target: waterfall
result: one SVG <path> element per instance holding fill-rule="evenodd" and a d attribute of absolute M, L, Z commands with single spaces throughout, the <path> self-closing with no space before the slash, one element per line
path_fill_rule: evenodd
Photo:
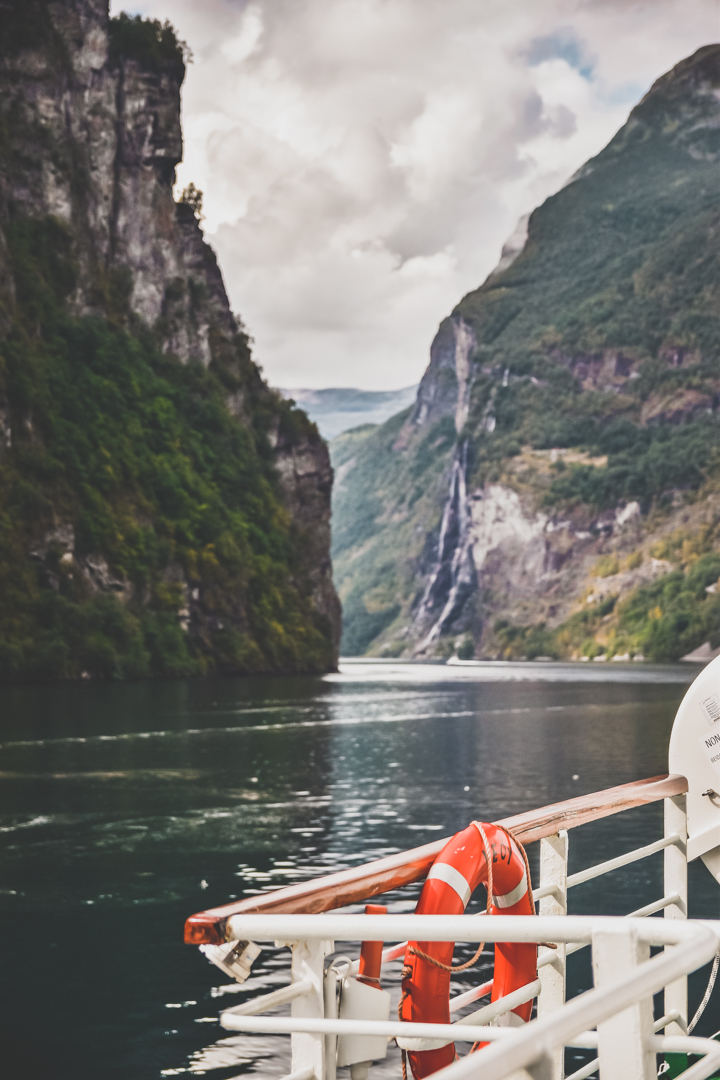
<path fill-rule="evenodd" d="M 438 540 L 437 556 L 415 618 L 415 623 L 421 626 L 440 609 L 439 617 L 435 617 L 430 630 L 415 650 L 421 652 L 449 628 L 460 615 L 468 598 L 475 589 L 476 577 L 470 542 L 470 518 L 466 488 L 468 444 L 465 440 L 457 449 L 453 462 L 448 494 L 445 503 Z"/>

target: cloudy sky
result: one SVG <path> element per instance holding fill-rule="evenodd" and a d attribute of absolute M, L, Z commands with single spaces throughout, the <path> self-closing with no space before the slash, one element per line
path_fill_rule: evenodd
<path fill-rule="evenodd" d="M 518 220 L 562 184 L 581 163 L 602 148 L 655 78 L 698 47 L 720 38 L 719 0 L 345 0 L 115 0 L 111 8 L 171 20 L 194 54 L 183 91 L 185 159 L 179 170 L 180 187 L 193 180 L 205 195 L 206 233 L 218 253 L 232 303 L 255 341 L 255 356 L 273 385 L 288 387 L 356 386 L 365 389 L 395 389 L 419 380 L 437 325 L 467 291 L 479 285 L 498 260 L 500 249 Z"/>

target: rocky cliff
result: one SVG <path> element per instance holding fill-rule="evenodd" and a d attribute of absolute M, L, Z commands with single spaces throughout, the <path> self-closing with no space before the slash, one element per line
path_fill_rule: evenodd
<path fill-rule="evenodd" d="M 335 666 L 340 609 L 333 586 L 329 553 L 331 470 L 326 447 L 307 417 L 266 387 L 251 357 L 247 336 L 231 311 L 215 255 L 204 241 L 193 201 L 174 202 L 175 167 L 181 159 L 180 95 L 186 50 L 169 25 L 125 16 L 109 20 L 107 0 L 31 0 L 2 6 L 0 13 L 0 423 L 0 678 L 144 675 L 201 671 L 322 670 Z"/>
<path fill-rule="evenodd" d="M 344 652 L 367 651 L 388 655 L 537 656 L 675 658 L 705 642 L 720 646 L 720 600 L 715 599 L 720 567 L 720 426 L 716 417 L 720 395 L 720 45 L 704 47 L 657 81 L 608 146 L 520 225 L 504 250 L 498 268 L 441 323 L 414 407 L 376 430 L 345 434 L 333 442 L 333 455 L 340 479 L 335 502 L 335 567 L 345 611 Z"/>

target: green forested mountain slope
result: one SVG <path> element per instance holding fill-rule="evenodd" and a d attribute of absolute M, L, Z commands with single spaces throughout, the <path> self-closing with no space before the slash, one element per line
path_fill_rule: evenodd
<path fill-rule="evenodd" d="M 422 583 L 421 569 L 428 536 L 436 528 L 442 509 L 447 462 L 455 442 L 453 420 L 447 416 L 428 429 L 407 432 L 408 409 L 379 427 L 364 426 L 336 437 L 330 444 L 335 480 L 333 495 L 333 559 L 335 579 L 339 582 L 343 611 L 342 655 L 360 655 L 388 628 L 399 628 L 403 635 L 398 641 L 383 635 L 382 642 L 393 641 L 391 648 L 397 655 L 407 642 L 404 632 L 406 613 Z"/>
<path fill-rule="evenodd" d="M 346 621 L 346 641 L 395 654 L 413 651 L 486 655 L 639 654 L 671 658 L 715 636 L 720 617 L 712 587 L 718 575 L 715 489 L 720 429 L 716 413 L 720 387 L 720 45 L 700 50 L 657 82 L 608 146 L 530 217 L 527 241 L 511 265 L 464 298 L 440 328 L 413 412 L 401 423 L 393 458 L 381 464 L 380 444 L 390 430 L 388 424 L 367 436 L 346 470 L 336 512 L 336 575 L 344 602 L 360 614 Z M 390 579 L 372 603 L 389 618 L 379 635 L 353 635 L 381 583 Z M 433 510 L 417 519 L 406 477 L 415 469 Z M 434 495 L 415 447 L 435 445 L 434 467 L 443 474 Z M 374 453 L 381 506 L 371 515 L 363 486 Z M 414 542 L 391 558 L 387 555 L 401 531 Z M 454 447 L 438 436 L 446 423 L 453 423 Z M 362 548 L 351 535 L 364 520 Z"/>
<path fill-rule="evenodd" d="M 231 314 L 214 254 L 202 238 L 192 203 L 173 203 L 172 184 L 182 149 L 178 107 L 185 52 L 169 26 L 124 16 L 109 22 L 106 0 L 71 0 L 62 6 L 31 0 L 0 12 L 0 680 L 32 678 L 127 677 L 211 672 L 324 671 L 335 665 L 337 613 L 328 553 L 331 469 L 315 425 L 265 386 L 251 357 L 246 336 Z"/>

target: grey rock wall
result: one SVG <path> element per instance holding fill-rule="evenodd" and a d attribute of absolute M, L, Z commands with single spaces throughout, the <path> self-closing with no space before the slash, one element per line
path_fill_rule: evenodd
<path fill-rule="evenodd" d="M 64 0 L 49 4 L 36 44 L 16 49 L 2 47 L 3 20 L 16 18 L 10 7 L 0 6 L 0 92 L 13 146 L 13 155 L 0 156 L 0 291 L 14 288 L 5 257 L 4 227 L 11 219 L 53 216 L 69 228 L 78 269 L 77 284 L 69 302 L 78 315 L 98 313 L 126 322 L 140 321 L 155 330 L 165 351 L 181 362 L 221 363 L 234 368 L 239 386 L 228 395 L 228 406 L 241 423 L 257 427 L 258 400 L 266 417 L 259 426 L 266 429 L 279 401 L 262 380 L 250 357 L 247 338 L 232 312 L 215 252 L 206 242 L 191 206 L 173 200 L 175 169 L 184 154 L 179 105 L 185 66 L 177 60 L 160 61 L 147 70 L 135 59 L 110 54 L 108 0 Z M 274 440 L 279 485 L 295 527 L 301 571 L 309 576 L 317 609 L 329 619 L 337 643 L 340 636 L 340 606 L 333 586 L 329 550 L 330 499 L 332 475 L 327 447 L 318 435 Z M 101 564 L 85 568 L 98 588 L 109 587 Z M 11 438 L 0 400 L 0 453 Z"/>
<path fill-rule="evenodd" d="M 108 288 L 118 287 L 112 273 L 127 272 L 130 285 L 129 308 L 144 321 L 164 332 L 166 348 L 184 362 L 192 358 L 208 364 L 211 359 L 210 337 L 213 329 L 232 337 L 236 328 L 215 255 L 205 241 L 190 206 L 175 203 L 172 188 L 183 150 L 180 116 L 180 92 L 184 74 L 182 65 L 166 61 L 147 71 L 134 59 L 109 57 L 107 0 L 69 0 L 48 5 L 55 35 L 54 49 L 23 50 L 4 58 L 0 66 L 0 92 L 14 117 L 15 137 L 23 140 L 27 165 L 22 176 L 4 175 L 0 187 L 0 221 L 12 212 L 35 216 L 52 215 L 70 226 L 76 239 L 80 274 L 73 305 L 81 313 L 97 310 Z"/>

